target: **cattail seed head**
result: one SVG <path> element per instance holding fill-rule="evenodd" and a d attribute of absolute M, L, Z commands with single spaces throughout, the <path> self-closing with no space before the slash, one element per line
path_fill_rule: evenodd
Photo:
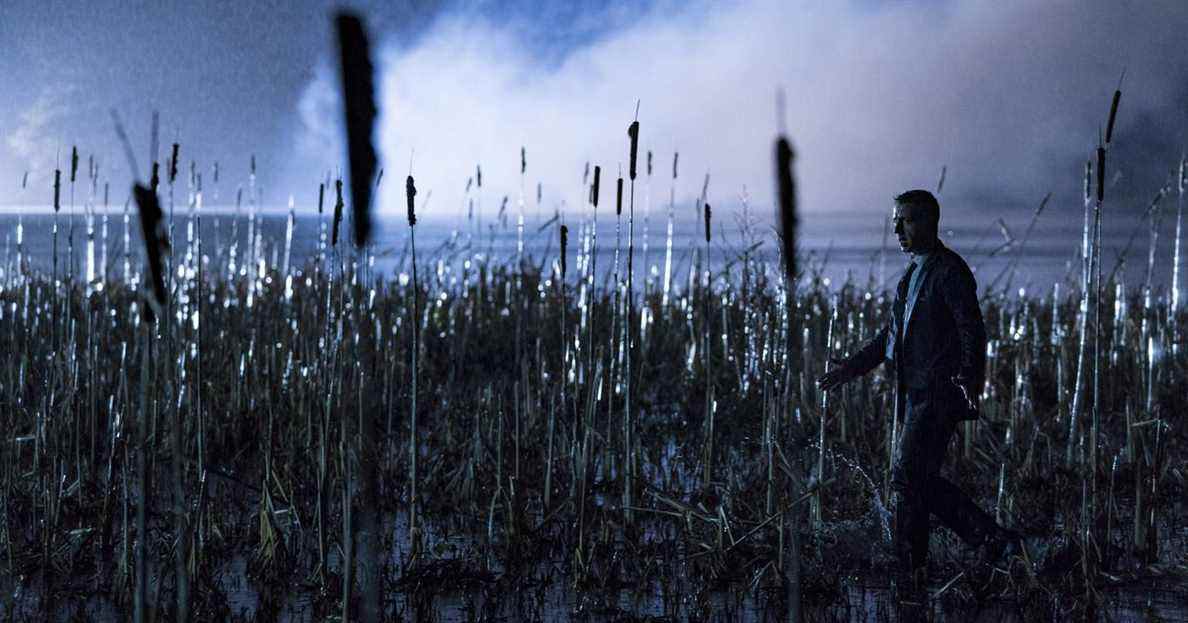
<path fill-rule="evenodd" d="M 521 173 L 522 175 L 526 173 L 526 149 L 523 145 L 521 148 Z"/>
<path fill-rule="evenodd" d="M 170 249 L 167 238 L 161 230 L 162 213 L 156 193 L 138 183 L 134 188 L 134 195 L 139 209 L 141 226 L 150 273 L 151 296 L 147 302 L 144 319 L 150 323 L 156 318 L 153 309 L 158 309 L 165 304 L 166 296 L 162 254 Z"/>
<path fill-rule="evenodd" d="M 157 192 L 160 183 L 159 170 L 160 169 L 159 162 L 154 161 L 152 165 L 150 181 L 150 189 L 155 193 Z"/>
<path fill-rule="evenodd" d="M 342 219 L 342 214 L 344 206 L 342 194 L 342 179 L 335 179 L 336 200 L 332 222 L 332 247 L 337 245 L 340 222 Z"/>
<path fill-rule="evenodd" d="M 53 206 L 55 213 L 60 212 L 60 199 L 61 177 L 61 173 L 60 169 L 55 169 L 54 180 L 54 187 Z"/>
<path fill-rule="evenodd" d="M 374 68 L 371 58 L 369 39 L 360 16 L 348 11 L 339 11 L 335 17 L 340 65 L 342 108 L 345 120 L 351 184 L 353 240 L 356 247 L 362 248 L 369 242 L 372 224 L 370 212 L 373 189 L 371 182 L 376 172 L 378 158 L 373 144 L 374 122 L 378 112 L 375 101 Z"/>
<path fill-rule="evenodd" d="M 1102 202 L 1104 195 L 1104 182 L 1105 178 L 1104 174 L 1105 152 L 1105 148 L 1100 145 L 1097 149 L 1097 201 Z"/>
<path fill-rule="evenodd" d="M 79 158 L 76 146 L 72 146 L 71 158 L 70 181 L 72 183 L 74 183 L 76 179 L 76 175 L 78 167 Z"/>
<path fill-rule="evenodd" d="M 590 169 L 590 163 L 587 161 L 585 164 L 583 175 L 583 181 L 582 183 L 584 187 L 588 184 Z"/>
<path fill-rule="evenodd" d="M 22 182 L 21 184 L 22 190 L 26 189 L 28 181 L 29 173 L 28 171 L 25 171 L 22 178 Z"/>
<path fill-rule="evenodd" d="M 711 214 L 712 212 L 710 204 L 706 203 L 704 208 L 705 239 L 707 243 L 711 242 Z"/>
<path fill-rule="evenodd" d="M 600 177 L 600 166 L 594 166 L 594 174 L 593 183 L 591 187 L 591 202 L 595 208 L 598 206 L 599 199 Z"/>
<path fill-rule="evenodd" d="M 793 288 L 796 275 L 797 206 L 795 182 L 792 173 L 792 166 L 794 155 L 789 143 L 785 137 L 780 136 L 776 143 L 776 159 L 777 192 L 782 239 L 782 248 L 789 291 Z"/>
<path fill-rule="evenodd" d="M 474 178 L 472 177 L 468 177 L 465 190 L 466 193 L 469 193 L 471 188 L 473 184 Z"/>
<path fill-rule="evenodd" d="M 1117 112 L 1120 100 L 1121 94 L 1120 90 L 1116 90 L 1113 95 L 1108 120 L 1105 140 L 1105 144 L 1109 145 L 1111 141 Z"/>
<path fill-rule="evenodd" d="M 482 177 L 481 166 L 476 165 L 476 182 L 477 188 L 481 189 L 482 185 Z"/>
<path fill-rule="evenodd" d="M 565 278 L 567 270 L 567 259 L 568 229 L 566 225 L 562 224 L 560 227 L 560 258 L 562 278 Z"/>
<path fill-rule="evenodd" d="M 647 175 L 651 178 L 653 168 L 652 165 L 653 154 L 651 150 L 647 150 L 647 164 L 646 162 L 647 169 Z"/>
<path fill-rule="evenodd" d="M 536 201 L 538 205 L 542 202 L 542 185 L 539 181 L 536 188 Z"/>
<path fill-rule="evenodd" d="M 639 121 L 633 121 L 628 128 L 628 135 L 630 139 L 629 176 L 631 180 L 636 180 L 636 171 L 639 125 Z"/>
<path fill-rule="evenodd" d="M 213 180 L 214 184 L 218 184 L 219 180 L 219 164 L 217 160 L 213 164 Z"/>
<path fill-rule="evenodd" d="M 256 173 L 256 158 L 253 153 L 250 157 L 250 173 L 253 177 Z"/>
<path fill-rule="evenodd" d="M 672 176 L 674 180 L 678 178 L 678 168 L 679 152 L 674 152 L 673 165 L 672 172 L 673 170 Z"/>
<path fill-rule="evenodd" d="M 177 172 L 177 165 L 179 153 L 179 143 L 173 143 L 172 146 L 171 157 L 169 163 L 169 183 L 173 184 L 176 178 Z"/>
<path fill-rule="evenodd" d="M 621 215 L 622 210 L 623 188 L 623 178 L 619 176 L 617 180 L 616 199 L 616 214 L 617 216 Z"/>
<path fill-rule="evenodd" d="M 417 192 L 415 186 L 413 177 L 409 175 L 406 180 L 407 219 L 410 227 L 415 226 L 416 222 L 415 209 L 415 197 Z"/>
<path fill-rule="evenodd" d="M 325 183 L 319 183 L 318 200 L 318 214 L 321 215 L 324 213 L 324 205 Z"/>

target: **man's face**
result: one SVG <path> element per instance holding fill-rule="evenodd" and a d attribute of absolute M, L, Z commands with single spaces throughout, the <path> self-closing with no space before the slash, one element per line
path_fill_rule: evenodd
<path fill-rule="evenodd" d="M 922 209 L 912 205 L 896 204 L 892 217 L 895 232 L 902 251 L 906 253 L 916 253 L 932 248 L 935 236 L 932 226 L 928 221 Z"/>

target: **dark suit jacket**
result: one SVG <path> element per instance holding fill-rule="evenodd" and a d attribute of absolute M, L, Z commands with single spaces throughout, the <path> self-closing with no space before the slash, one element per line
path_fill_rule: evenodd
<path fill-rule="evenodd" d="M 931 402 L 957 419 L 977 417 L 966 410 L 961 392 L 951 381 L 951 377 L 961 375 L 975 380 L 975 387 L 983 386 L 985 370 L 986 333 L 977 298 L 976 281 L 966 262 L 957 254 L 939 242 L 919 270 L 923 271 L 916 298 L 906 300 L 907 284 L 902 279 L 888 323 L 863 348 L 850 358 L 847 364 L 854 373 L 862 376 L 886 360 L 895 372 L 897 394 L 903 396 L 928 396 Z"/>

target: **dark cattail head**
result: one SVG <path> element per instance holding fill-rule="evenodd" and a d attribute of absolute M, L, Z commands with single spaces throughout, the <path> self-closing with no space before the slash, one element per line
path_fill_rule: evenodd
<path fill-rule="evenodd" d="M 794 154 L 786 137 L 781 136 L 776 141 L 775 152 L 777 187 L 782 248 L 789 292 L 793 287 L 796 271 L 797 203 L 795 183 L 792 171 Z"/>
<path fill-rule="evenodd" d="M 177 166 L 179 154 L 179 143 L 173 143 L 172 146 L 171 157 L 169 161 L 169 183 L 173 184 L 177 175 Z M 253 170 L 254 172 L 254 165 Z"/>
<path fill-rule="evenodd" d="M 375 187 L 378 188 L 382 180 L 384 173 L 384 168 L 380 167 L 376 177 L 375 183 Z"/>
<path fill-rule="evenodd" d="M 105 181 L 104 187 L 104 191 L 103 195 L 104 197 L 103 202 L 106 208 L 109 203 L 109 183 Z"/>
<path fill-rule="evenodd" d="M 539 181 L 536 188 L 536 201 L 538 205 L 542 202 L 542 185 Z"/>
<path fill-rule="evenodd" d="M 22 190 L 26 189 L 28 181 L 29 173 L 28 171 L 25 171 L 22 178 L 21 186 Z"/>
<path fill-rule="evenodd" d="M 616 216 L 621 215 L 622 210 L 623 188 L 623 179 L 621 176 L 617 178 L 616 199 Z"/>
<path fill-rule="evenodd" d="M 590 165 L 588 161 L 585 164 L 583 175 L 583 181 L 582 183 L 584 187 L 588 184 L 589 175 L 590 171 Z"/>
<path fill-rule="evenodd" d="M 567 261 L 568 229 L 566 225 L 562 224 L 560 227 L 560 258 L 562 278 L 565 278 L 567 270 Z"/>
<path fill-rule="evenodd" d="M 468 194 L 473 184 L 474 178 L 469 176 L 467 182 L 465 192 Z"/>
<path fill-rule="evenodd" d="M 1097 151 L 1097 191 L 1096 198 L 1098 202 L 1103 201 L 1104 193 L 1104 182 L 1105 178 L 1104 174 L 1105 152 L 1104 146 L 1098 146 Z"/>
<path fill-rule="evenodd" d="M 415 197 L 417 192 L 415 186 L 413 177 L 409 175 L 406 180 L 407 219 L 410 227 L 415 226 L 416 222 L 415 209 Z"/>
<path fill-rule="evenodd" d="M 337 246 L 339 227 L 341 222 L 344 205 L 342 193 L 342 179 L 335 179 L 336 200 L 332 222 L 332 246 Z"/>
<path fill-rule="evenodd" d="M 162 213 L 157 194 L 150 189 L 138 184 L 134 188 L 134 196 L 138 206 L 143 238 L 149 267 L 151 292 L 144 310 L 144 318 L 146 322 L 153 322 L 157 311 L 165 304 L 166 298 L 163 255 L 169 248 L 167 237 L 161 229 Z"/>
<path fill-rule="evenodd" d="M 213 164 L 213 183 L 218 185 L 219 179 L 219 164 L 217 160 Z"/>
<path fill-rule="evenodd" d="M 598 206 L 600 181 L 600 166 L 594 166 L 594 174 L 593 183 L 591 187 L 591 202 L 595 208 Z"/>
<path fill-rule="evenodd" d="M 324 204 L 325 184 L 320 182 L 319 186 L 318 197 L 318 214 L 320 215 L 324 213 Z"/>
<path fill-rule="evenodd" d="M 526 173 L 526 149 L 523 145 L 521 148 L 521 173 L 522 175 Z"/>
<path fill-rule="evenodd" d="M 1085 201 L 1089 200 L 1091 196 L 1092 170 L 1092 160 L 1087 159 L 1084 166 L 1083 187 L 1083 196 Z"/>
<path fill-rule="evenodd" d="M 253 153 L 250 157 L 250 175 L 255 176 L 257 167 L 256 166 L 256 158 Z"/>
<path fill-rule="evenodd" d="M 636 179 L 639 125 L 639 121 L 633 121 L 628 128 L 628 134 L 630 141 L 629 176 L 632 181 Z"/>
<path fill-rule="evenodd" d="M 651 178 L 653 168 L 652 165 L 653 154 L 651 150 L 647 150 L 647 175 Z"/>
<path fill-rule="evenodd" d="M 95 172 L 94 159 L 93 155 L 88 155 L 88 179 L 94 180 L 95 176 Z"/>
<path fill-rule="evenodd" d="M 710 204 L 706 203 L 704 206 L 705 239 L 707 243 L 711 242 L 711 214 L 712 212 Z"/>
<path fill-rule="evenodd" d="M 154 161 L 151 169 L 150 184 L 150 188 L 155 194 L 159 188 L 160 180 L 159 174 L 160 165 L 158 161 Z"/>
<path fill-rule="evenodd" d="M 53 206 L 55 213 L 60 212 L 60 200 L 61 178 L 61 173 L 60 169 L 55 169 L 54 180 L 54 187 Z"/>
<path fill-rule="evenodd" d="M 1105 138 L 1105 143 L 1108 147 L 1111 141 L 1121 94 L 1120 90 L 1115 90 L 1112 100 L 1109 114 Z"/>
<path fill-rule="evenodd" d="M 673 165 L 672 170 L 673 172 L 671 177 L 675 180 L 678 176 L 678 170 L 679 152 L 674 152 Z"/>
<path fill-rule="evenodd" d="M 481 189 L 482 185 L 482 177 L 481 166 L 476 165 L 476 182 L 477 188 Z"/>
<path fill-rule="evenodd" d="M 78 167 L 79 158 L 76 146 L 72 146 L 71 159 L 70 178 L 70 182 L 74 183 L 76 179 L 76 175 Z"/>
<path fill-rule="evenodd" d="M 340 75 L 347 134 L 348 153 L 351 175 L 352 219 L 355 245 L 361 248 L 367 244 L 371 231 L 370 213 L 372 190 L 371 182 L 377 168 L 377 157 L 373 144 L 374 121 L 377 115 L 369 41 L 360 16 L 344 11 L 338 13 L 335 20 L 340 54 Z"/>
<path fill-rule="evenodd" d="M 190 185 L 195 188 L 198 184 L 198 174 L 196 165 L 196 161 L 191 161 L 190 170 Z"/>

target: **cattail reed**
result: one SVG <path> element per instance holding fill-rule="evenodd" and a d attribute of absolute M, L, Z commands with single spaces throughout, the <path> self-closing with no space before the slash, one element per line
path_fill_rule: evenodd
<path fill-rule="evenodd" d="M 674 152 L 672 171 L 672 179 L 670 191 L 666 244 L 663 289 L 661 308 L 667 310 L 671 285 L 672 265 L 673 224 L 675 213 L 675 186 L 678 175 L 678 166 L 679 152 Z"/>
<path fill-rule="evenodd" d="M 1177 208 L 1174 245 L 1172 263 L 1171 292 L 1171 301 L 1168 312 L 1168 322 L 1173 326 L 1172 353 L 1179 354 L 1181 336 L 1179 323 L 1174 322 L 1181 308 L 1181 276 L 1183 227 L 1184 195 L 1185 186 L 1188 182 L 1188 158 L 1182 154 L 1177 173 Z"/>
<path fill-rule="evenodd" d="M 792 173 L 793 153 L 787 138 L 781 136 L 776 140 L 775 155 L 778 205 L 779 209 L 778 218 L 781 234 L 781 248 L 784 261 L 786 314 L 785 318 L 787 342 L 785 349 L 791 352 L 792 342 L 796 334 L 793 308 L 793 300 L 797 277 L 796 246 L 798 217 L 795 180 Z M 787 595 L 788 620 L 795 622 L 801 621 L 800 604 L 800 573 L 799 514 L 794 511 L 789 516 L 790 554 L 787 558 L 785 571 Z M 785 365 L 784 411 L 790 410 L 787 403 L 791 382 L 790 365 Z M 801 484 L 793 477 L 789 493 L 794 500 L 800 496 Z M 781 529 L 780 536 L 782 542 L 784 531 Z"/>
<path fill-rule="evenodd" d="M 705 245 L 705 273 L 703 285 L 703 349 L 705 377 L 705 435 L 703 465 L 704 465 L 703 486 L 709 487 L 712 479 L 714 456 L 714 439 L 715 435 L 714 420 L 714 386 L 711 329 L 712 312 L 711 314 L 712 287 L 710 255 L 712 210 L 709 203 L 703 203 L 703 212 Z"/>
<path fill-rule="evenodd" d="M 420 318 L 418 305 L 419 291 L 415 242 L 415 227 L 416 223 L 415 200 L 417 192 L 413 178 L 410 174 L 406 180 L 406 199 L 412 261 L 412 345 L 410 349 L 411 375 L 411 392 L 409 460 L 409 486 L 410 490 L 409 501 L 409 519 L 410 535 L 414 552 L 419 546 L 420 530 L 416 515 L 418 501 L 417 492 L 418 464 L 419 460 L 417 406 L 418 355 L 419 347 Z"/>
<path fill-rule="evenodd" d="M 623 437 L 624 457 L 623 476 L 624 488 L 622 502 L 626 523 L 631 524 L 634 518 L 632 509 L 634 484 L 637 467 L 635 452 L 636 436 L 634 430 L 634 416 L 632 404 L 632 381 L 633 337 L 632 330 L 634 314 L 634 290 L 633 286 L 634 268 L 634 186 L 637 173 L 638 140 L 640 127 L 638 120 L 633 120 L 628 129 L 629 143 L 629 171 L 630 185 L 628 215 L 628 258 L 627 281 L 627 309 L 623 322 L 623 338 L 625 342 L 624 407 Z M 648 165 L 650 174 L 650 151 Z"/>

